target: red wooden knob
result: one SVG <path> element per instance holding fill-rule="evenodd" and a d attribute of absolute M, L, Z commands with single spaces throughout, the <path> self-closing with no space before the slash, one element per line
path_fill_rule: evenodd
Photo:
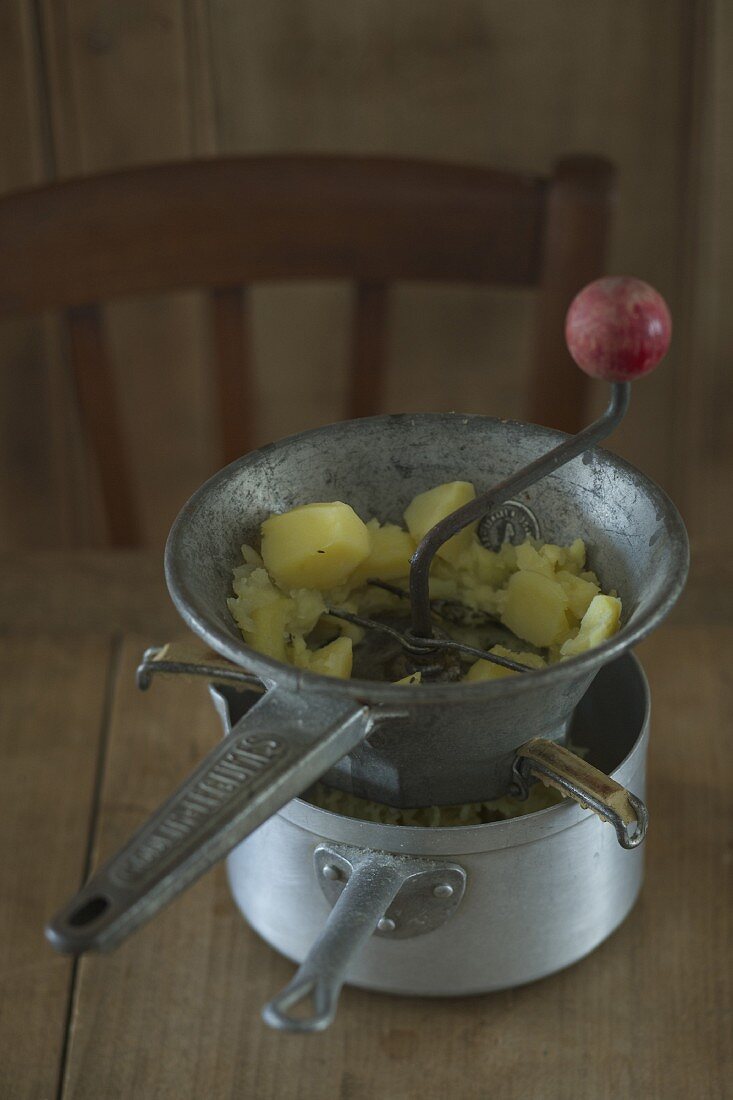
<path fill-rule="evenodd" d="M 565 335 L 570 354 L 580 368 L 592 377 L 614 382 L 632 381 L 652 371 L 668 351 L 671 335 L 671 317 L 665 301 L 652 286 L 634 277 L 601 277 L 581 290 L 570 305 L 566 318 Z"/>

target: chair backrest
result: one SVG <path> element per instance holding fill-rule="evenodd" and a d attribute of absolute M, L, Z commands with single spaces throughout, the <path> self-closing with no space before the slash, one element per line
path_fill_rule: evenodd
<path fill-rule="evenodd" d="M 132 169 L 50 185 L 0 198 L 0 316 L 62 309 L 68 324 L 71 360 L 88 443 L 98 463 L 110 539 L 114 545 L 134 545 L 139 539 L 139 526 L 115 399 L 100 306 L 111 298 L 207 287 L 211 296 L 223 458 L 227 462 L 252 448 L 254 414 L 247 285 L 259 281 L 297 279 L 350 280 L 355 288 L 349 416 L 365 416 L 380 411 L 385 368 L 389 284 L 401 280 L 438 281 L 539 288 L 530 418 L 572 431 L 582 424 L 585 400 L 584 376 L 570 363 L 563 339 L 563 315 L 576 290 L 603 271 L 614 186 L 614 167 L 602 158 L 587 156 L 561 159 L 550 178 L 478 167 L 391 158 L 283 155 L 210 159 Z"/>

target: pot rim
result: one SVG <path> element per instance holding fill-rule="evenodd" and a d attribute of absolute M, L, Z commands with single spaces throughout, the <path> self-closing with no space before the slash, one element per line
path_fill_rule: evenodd
<path fill-rule="evenodd" d="M 514 847 L 533 842 L 570 828 L 596 815 L 569 799 L 550 807 L 520 817 L 474 825 L 443 826 L 439 827 L 391 825 L 352 818 L 315 806 L 301 798 L 296 798 L 282 807 L 277 814 L 305 831 L 331 841 L 395 853 L 422 855 L 451 854 L 455 855 Z M 649 683 L 641 663 L 634 654 L 628 652 L 627 657 L 643 697 L 643 717 L 638 735 L 626 755 L 609 774 L 616 781 L 633 788 L 633 779 L 644 763 L 649 737 L 651 706 Z M 607 829 L 609 841 L 616 842 L 612 829 Z"/>
<path fill-rule="evenodd" d="M 609 640 L 580 655 L 525 675 L 470 684 L 454 683 L 426 683 L 407 697 L 404 686 L 360 679 L 343 680 L 296 668 L 260 653 L 235 638 L 215 622 L 187 584 L 179 550 L 186 537 L 187 525 L 210 493 L 237 476 L 243 467 L 257 464 L 268 451 L 328 433 L 335 426 L 401 421 L 482 421 L 488 427 L 497 424 L 528 428 L 547 439 L 548 447 L 568 438 L 567 433 L 524 422 L 472 414 L 444 413 L 392 414 L 336 423 L 292 435 L 248 453 L 216 473 L 192 494 L 177 516 L 167 539 L 164 560 L 166 581 L 172 601 L 187 625 L 215 651 L 259 678 L 265 686 L 297 691 L 324 690 L 331 696 L 350 698 L 361 705 L 384 706 L 401 710 L 409 699 L 411 712 L 415 707 L 458 702 L 486 703 L 499 697 L 510 698 L 526 690 L 528 679 L 537 690 L 590 675 L 646 637 L 670 611 L 684 587 L 689 566 L 689 539 L 679 511 L 662 488 L 631 464 L 603 448 L 595 447 L 588 450 L 607 464 L 641 483 L 656 505 L 659 517 L 667 529 L 672 554 L 671 568 L 657 596 L 637 622 L 627 623 Z"/>

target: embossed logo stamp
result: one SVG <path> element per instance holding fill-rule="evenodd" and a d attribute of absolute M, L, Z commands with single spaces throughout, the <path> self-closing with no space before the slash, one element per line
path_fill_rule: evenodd
<path fill-rule="evenodd" d="M 483 546 L 491 550 L 498 550 L 504 542 L 508 542 L 517 546 L 529 538 L 540 539 L 540 526 L 536 516 L 528 506 L 519 501 L 509 500 L 481 519 L 478 529 L 478 537 Z"/>
<path fill-rule="evenodd" d="M 148 872 L 156 873 L 166 853 L 182 845 L 203 819 L 214 817 L 247 787 L 255 786 L 257 781 L 275 760 L 281 760 L 288 752 L 288 746 L 270 735 L 244 733 L 221 754 L 186 792 L 175 800 L 167 815 L 134 838 L 124 862 L 115 868 L 114 877 L 123 883 L 132 883 L 146 878 Z"/>

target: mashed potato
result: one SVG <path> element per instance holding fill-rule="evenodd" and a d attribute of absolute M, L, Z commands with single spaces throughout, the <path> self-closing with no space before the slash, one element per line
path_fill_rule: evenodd
<path fill-rule="evenodd" d="M 308 801 L 321 808 L 341 815 L 365 821 L 391 825 L 430 827 L 449 827 L 475 825 L 522 816 L 553 806 L 563 801 L 563 796 L 555 789 L 543 786 L 539 781 L 531 787 L 528 798 L 523 801 L 507 795 L 492 801 L 451 806 L 435 806 L 423 808 L 400 809 L 360 798 L 325 786 L 320 782 L 309 792 Z"/>
<path fill-rule="evenodd" d="M 304 669 L 341 678 L 351 677 L 353 649 L 363 639 L 363 629 L 327 614 L 330 608 L 366 617 L 405 610 L 406 600 L 367 582 L 374 578 L 407 588 L 411 557 L 423 532 L 474 494 L 473 486 L 465 481 L 439 486 L 415 498 L 405 511 L 406 529 L 372 519 L 365 523 L 344 502 L 305 505 L 264 521 L 261 553 L 249 546 L 242 546 L 243 562 L 233 572 L 233 595 L 227 602 L 247 644 L 261 653 Z M 473 525 L 452 542 L 449 553 L 434 558 L 430 580 L 430 599 L 447 602 L 444 628 L 454 639 L 536 668 L 577 655 L 611 637 L 618 629 L 622 607 L 615 593 L 603 594 L 598 576 L 586 568 L 586 548 L 580 537 L 567 547 L 530 540 L 519 546 L 505 544 L 496 552 L 481 545 Z M 519 674 L 488 661 L 467 658 L 463 682 L 478 682 Z M 487 618 L 506 626 L 516 640 L 516 647 L 496 646 L 486 641 Z M 420 682 L 407 676 L 399 681 L 412 686 Z M 454 615 L 456 603 L 463 609 L 463 615 Z"/>

